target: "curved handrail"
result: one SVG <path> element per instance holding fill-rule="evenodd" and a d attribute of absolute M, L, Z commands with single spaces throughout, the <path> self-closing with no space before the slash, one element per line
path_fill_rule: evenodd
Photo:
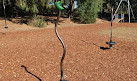
<path fill-rule="evenodd" d="M 63 55 L 61 59 L 60 65 L 61 69 L 61 80 L 60 81 L 67 81 L 65 80 L 64 80 L 63 73 L 63 61 L 65 57 L 66 52 L 66 48 L 64 43 L 59 34 L 57 30 L 57 26 L 61 13 L 61 11 L 59 11 L 59 16 L 58 14 L 57 20 L 55 24 L 55 31 L 56 35 L 60 41 L 63 47 Z"/>

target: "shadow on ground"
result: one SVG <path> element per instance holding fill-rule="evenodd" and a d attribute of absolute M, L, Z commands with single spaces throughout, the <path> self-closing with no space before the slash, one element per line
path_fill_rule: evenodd
<path fill-rule="evenodd" d="M 82 42 L 93 45 L 98 47 L 102 50 L 106 50 L 110 49 L 110 48 L 97 45 L 98 44 L 88 42 L 83 40 L 81 40 Z M 114 49 L 119 50 L 119 49 L 113 47 Z"/>
<path fill-rule="evenodd" d="M 26 66 L 22 65 L 20 66 L 24 68 L 26 72 L 30 74 L 36 78 L 40 81 L 42 81 L 39 77 L 35 75 L 28 71 Z"/>

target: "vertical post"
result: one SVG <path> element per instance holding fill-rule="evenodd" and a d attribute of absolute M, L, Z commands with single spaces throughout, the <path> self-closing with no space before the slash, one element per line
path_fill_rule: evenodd
<path fill-rule="evenodd" d="M 6 17 L 5 6 L 5 1 L 3 0 L 3 6 L 4 10 L 5 22 L 5 28 L 6 26 Z"/>
<path fill-rule="evenodd" d="M 5 27 L 3 28 L 7 29 L 8 28 L 7 26 L 6 19 L 7 21 L 6 17 L 7 19 L 6 15 L 5 6 L 5 0 L 3 0 L 3 5 L 5 18 Z"/>
<path fill-rule="evenodd" d="M 130 22 L 130 5 L 129 0 L 128 1 L 128 10 L 129 20 L 129 24 Z"/>
<path fill-rule="evenodd" d="M 122 22 L 122 13 L 123 9 L 122 11 L 123 5 L 121 5 L 121 15 L 120 20 L 121 18 L 121 24 Z"/>
<path fill-rule="evenodd" d="M 113 18 L 113 8 L 111 8 L 111 37 L 110 42 L 112 42 L 112 30 Z"/>

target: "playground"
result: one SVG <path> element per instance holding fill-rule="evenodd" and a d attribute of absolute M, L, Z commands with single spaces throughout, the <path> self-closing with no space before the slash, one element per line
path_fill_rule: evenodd
<path fill-rule="evenodd" d="M 112 49 L 106 49 L 104 48 L 109 47 L 105 42 L 109 40 L 110 36 L 110 22 L 105 22 L 94 24 L 86 24 L 88 25 L 80 24 L 72 24 L 72 22 L 69 23 L 65 21 L 60 23 L 58 30 L 63 40 L 66 45 L 66 56 L 64 60 L 64 79 L 71 81 L 114 81 L 112 80 L 119 81 L 137 81 L 137 67 L 136 69 L 137 61 L 137 34 L 136 36 L 137 30 L 137 23 L 113 23 L 113 40 L 118 44 L 114 45 Z M 62 56 L 62 47 L 54 32 L 54 25 L 50 23 L 49 28 L 44 28 L 40 29 L 28 26 L 24 24 L 17 24 L 7 21 L 9 27 L 8 29 L 2 29 L 0 32 L 0 60 L 1 58 L 0 65 L 0 80 L 3 81 L 56 81 L 60 79 L 60 60 Z M 24 65 L 30 73 L 31 72 L 33 74 L 27 73 L 23 67 Z M 10 28 L 12 25 L 14 28 Z M 5 21 L 0 21 L 1 23 Z M 3 27 L 2 24 L 0 27 Z M 33 76 L 37 76 L 37 78 Z"/>
<path fill-rule="evenodd" d="M 133 10 L 132 8 L 129 0 L 120 0 L 119 5 L 117 1 L 101 1 L 97 0 L 93 2 L 94 1 L 81 1 L 69 0 L 71 1 L 63 0 L 56 0 L 49 1 L 43 0 L 39 1 L 35 0 L 34 1 L 24 0 L 12 1 L 4 0 L 0 2 L 3 6 L 3 10 L 1 13 L 3 13 L 0 18 L 0 54 L 0 81 L 136 81 L 137 79 L 137 31 L 136 15 L 134 15 L 133 11 L 134 10 L 136 14 L 135 6 L 136 4 L 133 5 Z M 124 7 L 128 11 L 126 12 L 122 11 Z M 106 4 L 112 7 L 107 8 Z M 122 10 L 120 14 L 119 8 Z M 127 13 L 128 15 L 128 23 L 127 20 Z M 10 8 L 11 5 L 14 9 Z M 79 4 L 76 6 L 77 2 Z M 0 9 L 2 9 L 1 5 Z M 46 12 L 44 11 L 49 10 Z M 123 3 L 126 2 L 126 4 Z M 112 8 L 115 7 L 115 9 Z"/>

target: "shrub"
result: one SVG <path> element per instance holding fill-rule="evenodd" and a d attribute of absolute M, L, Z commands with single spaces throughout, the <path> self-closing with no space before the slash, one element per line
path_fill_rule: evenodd
<path fill-rule="evenodd" d="M 98 15 L 98 13 L 101 7 L 102 1 L 98 0 L 86 0 L 84 1 L 79 1 L 78 4 L 77 12 L 79 15 L 80 23 L 94 23 L 95 22 Z"/>
<path fill-rule="evenodd" d="M 37 17 L 35 18 L 34 18 L 29 22 L 28 23 L 29 25 L 41 28 L 46 27 L 45 20 L 43 18 Z"/>

